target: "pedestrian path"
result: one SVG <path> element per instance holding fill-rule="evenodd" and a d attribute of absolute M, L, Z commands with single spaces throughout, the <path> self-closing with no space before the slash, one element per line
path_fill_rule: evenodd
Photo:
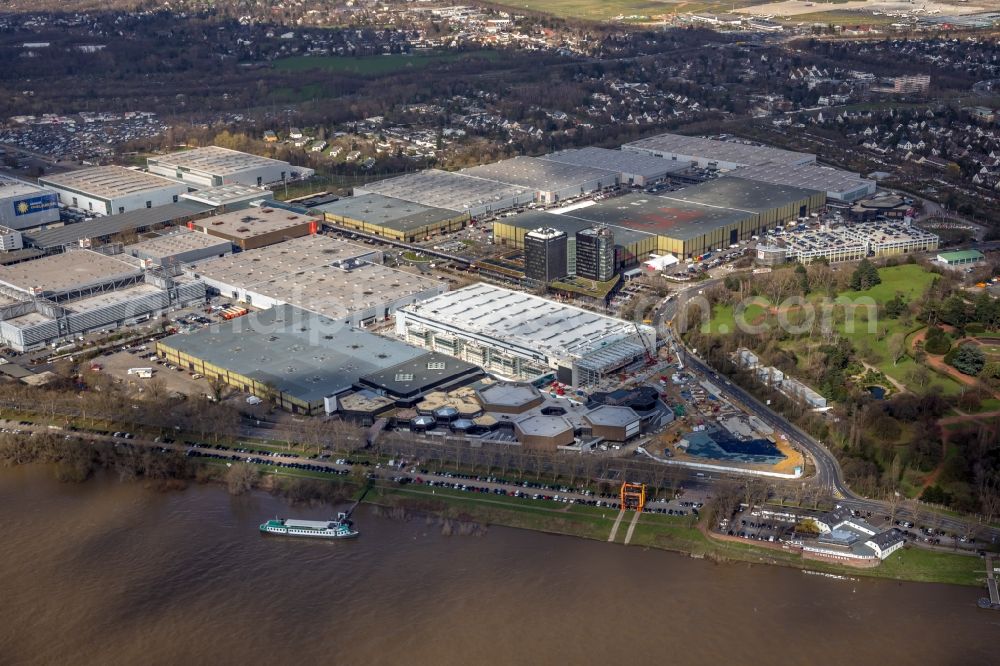
<path fill-rule="evenodd" d="M 987 582 L 991 603 L 995 605 L 1000 604 L 1000 592 L 998 592 L 997 580 L 994 574 L 993 558 L 992 554 L 986 554 L 987 574 Z"/>
<path fill-rule="evenodd" d="M 632 520 L 629 525 L 624 542 L 626 545 L 630 543 L 635 529 L 639 521 L 641 515 L 641 511 L 635 511 L 634 516 Z"/>
<path fill-rule="evenodd" d="M 625 510 L 621 509 L 611 529 L 610 535 L 607 540 L 609 542 L 613 542 L 615 539 L 621 522 L 625 514 Z"/>

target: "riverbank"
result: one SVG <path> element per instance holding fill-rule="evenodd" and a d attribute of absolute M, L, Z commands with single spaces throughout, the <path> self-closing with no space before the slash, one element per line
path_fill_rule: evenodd
<path fill-rule="evenodd" d="M 659 514 L 642 514 L 634 531 L 630 545 L 676 552 L 719 562 L 774 565 L 841 575 L 981 587 L 985 584 L 985 565 L 981 559 L 964 555 L 934 552 L 908 548 L 895 553 L 877 567 L 866 569 L 807 559 L 792 550 L 772 550 L 715 538 L 689 517 L 666 516 Z M 397 488 L 376 487 L 365 501 L 388 508 L 398 507 L 408 511 L 427 512 L 449 519 L 518 528 L 607 542 L 617 511 L 573 504 L 557 508 L 538 506 L 536 501 L 489 495 L 481 498 L 457 491 L 409 485 Z M 619 530 L 614 543 L 623 544 L 626 530 Z"/>
<path fill-rule="evenodd" d="M 643 513 L 633 531 L 630 545 L 689 554 L 722 562 L 777 565 L 847 575 L 866 576 L 918 582 L 932 582 L 974 586 L 984 586 L 985 570 L 981 559 L 962 555 L 907 549 L 897 552 L 876 568 L 865 569 L 805 559 L 795 551 L 761 547 L 715 538 L 694 517 Z M 545 502 L 502 495 L 471 493 L 417 484 L 398 485 L 379 480 L 364 501 L 390 509 L 426 513 L 458 521 L 504 526 L 608 542 L 617 511 L 607 508 Z M 0 458 L 8 464 L 52 463 L 58 480 L 85 481 L 97 468 L 117 472 L 120 480 L 145 480 L 154 487 L 169 491 L 188 481 L 225 484 L 229 467 L 225 462 L 187 457 L 175 451 L 155 453 L 152 448 L 134 451 L 107 443 L 89 448 L 74 446 L 58 437 L 18 440 L 16 448 Z M 365 468 L 353 475 L 332 477 L 308 471 L 253 465 L 257 473 L 254 485 L 293 502 L 333 504 L 357 495 L 366 480 Z M 623 544 L 627 530 L 618 530 L 614 543 Z"/>

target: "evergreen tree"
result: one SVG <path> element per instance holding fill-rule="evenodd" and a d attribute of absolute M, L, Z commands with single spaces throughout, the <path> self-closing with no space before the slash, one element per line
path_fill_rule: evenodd
<path fill-rule="evenodd" d="M 858 291 L 865 291 L 881 283 L 881 279 L 875 266 L 867 259 L 863 259 L 858 266 L 852 275 L 850 285 L 853 290 Z"/>

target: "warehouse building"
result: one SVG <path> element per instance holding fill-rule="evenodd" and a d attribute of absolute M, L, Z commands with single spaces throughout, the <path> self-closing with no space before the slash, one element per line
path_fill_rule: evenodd
<path fill-rule="evenodd" d="M 177 203 L 145 209 L 145 208 L 121 214 L 96 218 L 88 221 L 40 230 L 29 230 L 24 233 L 25 244 L 48 253 L 60 252 L 67 246 L 95 247 L 115 237 L 128 234 L 139 233 L 171 225 L 181 225 L 209 215 L 215 210 L 203 204 L 181 200 Z"/>
<path fill-rule="evenodd" d="M 637 152 L 631 151 L 615 150 L 597 147 L 585 147 L 587 148 L 564 150 L 540 157 L 539 159 L 584 167 L 590 167 L 612 172 L 617 174 L 619 184 L 630 187 L 645 187 L 664 180 L 669 174 L 686 169 L 687 166 Z"/>
<path fill-rule="evenodd" d="M 313 169 L 292 166 L 287 162 L 215 146 L 187 150 L 147 159 L 147 167 L 150 173 L 183 182 L 197 189 L 232 184 L 238 184 L 260 187 L 264 185 L 310 178 L 314 173 Z"/>
<path fill-rule="evenodd" d="M 75 250 L 9 266 L 0 266 L 0 337 L 4 344 L 18 351 L 28 351 L 75 338 L 89 332 L 107 330 L 148 320 L 170 310 L 205 300 L 205 286 L 198 281 L 161 271 L 149 271 L 119 258 L 87 250 Z"/>
<path fill-rule="evenodd" d="M 768 162 L 763 164 L 742 167 L 730 173 L 731 176 L 778 185 L 786 185 L 826 192 L 827 200 L 842 203 L 851 203 L 876 193 L 876 182 L 854 173 L 812 163 L 795 165 L 777 162 Z"/>
<path fill-rule="evenodd" d="M 456 173 L 431 169 L 371 183 L 354 188 L 354 195 L 377 194 L 413 202 L 432 208 L 441 208 L 469 215 L 474 218 L 487 216 L 533 203 L 535 196 L 535 188 L 511 185 L 463 173 Z"/>
<path fill-rule="evenodd" d="M 483 370 L 477 366 L 448 355 L 431 351 L 393 366 L 368 373 L 361 377 L 357 383 L 357 388 L 370 390 L 378 395 L 393 398 L 397 407 L 411 407 L 433 391 L 451 391 L 471 383 L 483 377 Z"/>
<path fill-rule="evenodd" d="M 814 212 L 823 206 L 825 197 L 822 192 L 732 178 L 719 178 L 661 196 L 635 193 L 607 200 L 563 214 L 558 217 L 576 219 L 589 227 L 600 224 L 610 228 L 624 253 L 620 258 L 619 265 L 627 269 L 652 254 L 663 255 L 670 253 L 682 259 L 694 258 L 741 241 L 746 241 L 766 230 Z M 625 229 L 643 234 L 640 238 L 624 236 Z M 496 227 L 508 223 L 504 220 L 494 224 L 494 237 L 498 237 Z"/>
<path fill-rule="evenodd" d="M 516 215 L 495 220 L 492 226 L 494 242 L 500 245 L 523 250 L 527 233 L 540 227 L 556 229 L 567 234 L 567 271 L 580 276 L 578 235 L 594 228 L 598 223 L 581 216 L 586 209 L 578 209 L 569 213 L 558 214 L 541 211 L 529 211 Z M 603 225 L 613 234 L 614 271 L 636 265 L 638 261 L 656 252 L 659 245 L 658 237 L 652 233 L 621 227 L 610 227 Z M 611 200 L 618 201 L 629 199 L 631 194 Z M 600 256 L 606 262 L 607 253 Z"/>
<path fill-rule="evenodd" d="M 618 186 L 618 172 L 593 167 L 530 157 L 520 156 L 498 162 L 469 168 L 462 170 L 462 174 L 481 178 L 533 190 L 535 202 L 549 204 L 575 198 Z"/>
<path fill-rule="evenodd" d="M 364 325 L 385 319 L 399 308 L 438 295 L 446 290 L 447 283 L 383 266 L 381 253 L 368 247 L 345 242 L 325 236 L 309 236 L 266 247 L 187 265 L 185 269 L 191 276 L 204 282 L 210 290 L 258 308 L 268 308 L 288 304 L 354 325 Z"/>
<path fill-rule="evenodd" d="M 187 193 L 187 186 L 149 173 L 119 166 L 100 166 L 39 178 L 39 183 L 55 192 L 61 205 L 95 215 L 111 215 L 152 208 L 178 202 L 180 195 Z"/>
<path fill-rule="evenodd" d="M 166 266 L 189 263 L 215 257 L 222 257 L 231 253 L 233 248 L 232 244 L 227 240 L 184 228 L 180 228 L 167 233 L 150 238 L 125 247 L 125 253 L 156 266 Z"/>
<path fill-rule="evenodd" d="M 552 374 L 561 382 L 575 386 L 589 385 L 612 373 L 642 360 L 655 349 L 656 333 L 652 327 L 634 324 L 528 294 L 479 283 L 401 308 L 396 314 L 396 333 L 408 342 L 466 360 L 508 379 L 533 379 Z"/>
<path fill-rule="evenodd" d="M 406 362 L 426 354 L 423 350 L 364 331 L 335 320 L 287 305 L 283 305 L 186 334 L 170 336 L 157 342 L 156 351 L 160 357 L 190 371 L 202 374 L 211 381 L 218 378 L 237 390 L 272 400 L 283 409 L 302 414 L 323 414 L 328 403 L 336 404 L 335 397 L 349 392 L 360 377 Z"/>
<path fill-rule="evenodd" d="M 973 249 L 971 250 L 959 250 L 939 253 L 936 257 L 936 261 L 943 264 L 948 267 L 961 268 L 978 265 L 985 263 L 985 256 L 978 250 Z"/>
<path fill-rule="evenodd" d="M 697 167 L 706 169 L 731 170 L 744 167 L 769 163 L 793 166 L 814 163 L 816 159 L 815 155 L 784 150 L 772 147 L 734 141 L 724 141 L 665 133 L 623 145 L 622 150 L 650 155 L 682 164 L 686 167 Z"/>
<path fill-rule="evenodd" d="M 313 214 L 322 214 L 325 221 L 329 224 L 395 240 L 410 243 L 426 240 L 431 236 L 459 231 L 465 227 L 469 219 L 468 214 L 442 208 L 434 208 L 413 202 L 377 194 L 363 194 L 320 205 L 310 209 Z"/>
<path fill-rule="evenodd" d="M 183 194 L 180 198 L 213 207 L 220 213 L 249 207 L 252 202 L 267 200 L 273 198 L 273 192 L 265 188 L 234 183 L 207 188 Z"/>
<path fill-rule="evenodd" d="M 869 222 L 853 224 L 845 227 L 845 232 L 864 244 L 869 253 L 878 256 L 891 256 L 916 252 L 926 252 L 938 249 L 940 240 L 937 235 L 902 222 Z"/>
<path fill-rule="evenodd" d="M 312 217 L 282 209 L 266 207 L 234 211 L 191 222 L 188 227 L 229 241 L 245 251 L 265 247 L 276 243 L 317 233 L 319 222 Z"/>
<path fill-rule="evenodd" d="M 21 181 L 0 176 L 0 225 L 15 230 L 29 229 L 60 222 L 59 201 L 57 192 Z"/>

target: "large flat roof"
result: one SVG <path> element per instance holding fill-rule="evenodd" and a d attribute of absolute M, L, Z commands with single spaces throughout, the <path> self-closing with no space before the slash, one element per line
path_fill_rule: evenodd
<path fill-rule="evenodd" d="M 115 215 L 98 217 L 90 221 L 41 230 L 29 230 L 22 233 L 27 243 L 43 249 L 54 248 L 75 243 L 82 239 L 91 238 L 102 238 L 126 231 L 135 230 L 143 230 L 155 226 L 183 221 L 205 213 L 213 208 L 199 203 L 183 201 L 147 209 L 144 208 Z"/>
<path fill-rule="evenodd" d="M 246 239 L 283 230 L 290 229 L 315 221 L 313 217 L 282 209 L 261 207 L 236 211 L 213 216 L 200 220 L 195 224 L 214 234 L 219 234 L 236 239 Z"/>
<path fill-rule="evenodd" d="M 424 355 L 426 351 L 355 328 L 321 315 L 286 305 L 254 313 L 190 333 L 171 336 L 160 341 L 165 346 L 263 383 L 269 383 L 293 397 L 312 403 L 349 389 L 360 377 Z"/>
<path fill-rule="evenodd" d="M 454 357 L 437 352 L 431 352 L 393 366 L 365 375 L 362 379 L 364 383 L 381 388 L 393 395 L 402 396 L 414 395 L 434 387 L 476 372 L 481 376 L 482 372 L 475 365 Z"/>
<path fill-rule="evenodd" d="M 556 191 L 573 187 L 596 180 L 610 181 L 606 185 L 613 185 L 618 176 L 618 171 L 530 157 L 519 156 L 497 162 L 464 169 L 461 174 L 488 179 L 537 191 Z"/>
<path fill-rule="evenodd" d="M 526 211 L 514 216 L 502 219 L 502 223 L 511 225 L 529 231 L 540 228 L 551 228 L 564 232 L 569 236 L 574 236 L 577 232 L 587 229 L 593 228 L 595 223 L 582 215 L 576 216 L 584 209 L 578 209 L 568 213 L 559 214 L 542 211 Z M 646 239 L 655 234 L 651 232 L 632 229 L 624 226 L 614 226 L 609 226 L 613 234 L 615 245 L 626 246 Z"/>
<path fill-rule="evenodd" d="M 251 287 L 288 274 L 330 265 L 376 254 L 376 250 L 366 246 L 319 235 L 310 235 L 261 248 L 246 251 L 223 257 L 206 259 L 189 265 L 188 271 L 211 279 Z"/>
<path fill-rule="evenodd" d="M 721 177 L 678 190 L 660 195 L 662 199 L 716 208 L 722 208 L 742 212 L 761 213 L 809 198 L 823 191 L 730 177 Z"/>
<path fill-rule="evenodd" d="M 180 167 L 209 174 L 225 176 L 265 167 L 290 169 L 289 163 L 282 161 L 229 149 L 215 146 L 207 146 L 148 158 L 148 163 Z"/>
<path fill-rule="evenodd" d="M 529 202 L 533 196 L 534 188 L 510 185 L 464 173 L 456 173 L 430 169 L 367 184 L 355 189 L 362 193 L 376 193 L 422 204 L 428 206 L 463 212 L 477 206 L 500 202 L 513 198 L 520 197 Z"/>
<path fill-rule="evenodd" d="M 745 165 L 761 164 L 767 162 L 794 164 L 815 161 L 815 155 L 785 150 L 767 146 L 756 145 L 740 140 L 719 140 L 665 133 L 622 145 L 623 150 L 633 150 L 648 151 L 697 157 L 709 160 L 716 160 Z"/>
<path fill-rule="evenodd" d="M 337 201 L 317 206 L 310 210 L 341 217 L 353 219 L 403 232 L 416 229 L 455 218 L 457 214 L 452 210 L 427 206 L 414 202 L 372 193 L 341 199 Z"/>
<path fill-rule="evenodd" d="M 145 172 L 114 165 L 90 168 L 46 176 L 39 179 L 40 184 L 71 190 L 104 199 L 109 199 L 167 188 L 175 190 L 186 188 L 183 184 Z"/>
<path fill-rule="evenodd" d="M 307 236 L 266 247 L 190 264 L 188 271 L 207 279 L 231 285 L 334 318 L 343 318 L 353 312 L 375 307 L 407 296 L 442 287 L 442 282 L 369 262 L 377 252 L 369 248 L 324 236 Z M 356 261 L 360 257 L 370 257 L 365 261 Z"/>
<path fill-rule="evenodd" d="M 685 169 L 688 165 L 682 164 L 641 153 L 603 148 L 594 146 L 578 149 L 571 149 L 557 152 L 539 157 L 544 160 L 597 168 L 624 174 L 639 174 L 646 178 L 658 178 L 668 173 Z"/>
<path fill-rule="evenodd" d="M 403 308 L 404 313 L 413 313 L 429 320 L 439 322 L 462 331 L 509 342 L 554 357 L 581 357 L 621 339 L 635 337 L 637 327 L 631 323 L 532 295 L 482 283 L 477 283 Z"/>
<path fill-rule="evenodd" d="M 77 288 L 81 288 L 141 273 L 141 268 L 117 258 L 89 250 L 74 250 L 12 265 L 0 266 L 0 281 L 26 292 L 34 290 L 40 294 L 58 294 Z"/>
<path fill-rule="evenodd" d="M 126 246 L 128 251 L 136 251 L 147 257 L 162 258 L 186 252 L 211 248 L 219 248 L 219 252 L 232 250 L 232 244 L 227 240 L 199 232 L 189 230 L 185 228 L 180 228 L 170 232 Z"/>
<path fill-rule="evenodd" d="M 635 193 L 603 201 L 591 206 L 560 215 L 560 217 L 573 218 L 584 222 L 589 226 L 599 223 L 612 227 L 618 242 L 618 227 L 683 240 L 696 238 L 714 229 L 738 223 L 754 216 L 753 212 L 705 205 L 652 195 Z"/>
<path fill-rule="evenodd" d="M 37 195 L 46 191 L 45 189 L 30 183 L 9 178 L 0 175 L 0 199 L 11 197 L 28 195 L 33 196 Z"/>
<path fill-rule="evenodd" d="M 797 165 L 770 162 L 762 164 L 743 167 L 733 171 L 729 175 L 741 178 L 776 184 L 788 185 L 827 192 L 848 193 L 874 186 L 874 182 L 851 172 L 815 164 Z"/>
<path fill-rule="evenodd" d="M 270 189 L 236 183 L 230 183 L 183 194 L 182 198 L 217 207 L 221 206 L 247 202 L 257 199 L 269 199 L 273 197 L 273 193 Z"/>

